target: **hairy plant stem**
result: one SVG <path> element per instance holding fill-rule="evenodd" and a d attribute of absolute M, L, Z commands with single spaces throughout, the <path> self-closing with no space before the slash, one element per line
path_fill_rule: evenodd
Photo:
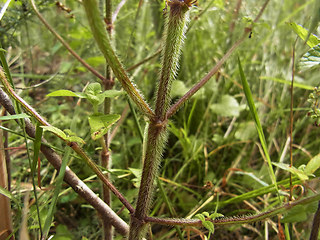
<path fill-rule="evenodd" d="M 212 220 L 213 219 L 205 219 L 210 221 L 216 225 L 228 225 L 243 224 L 255 222 L 262 221 L 275 216 L 284 212 L 296 206 L 301 205 L 305 205 L 311 203 L 320 199 L 320 195 L 319 193 L 309 197 L 303 198 L 303 199 L 288 203 L 281 206 L 273 209 L 269 211 L 259 213 L 255 215 L 241 216 L 228 217 L 216 219 Z M 177 225 L 184 226 L 203 226 L 201 220 L 197 219 L 170 219 L 151 217 L 145 217 L 144 221 L 147 222 L 173 226 Z M 320 216 L 318 211 L 317 214 L 318 220 L 317 224 L 319 224 L 319 216 Z"/>
<path fill-rule="evenodd" d="M 171 84 L 176 75 L 182 45 L 188 16 L 187 12 L 189 8 L 185 3 L 178 0 L 168 1 L 170 9 L 165 29 L 163 42 L 162 57 L 162 67 L 160 73 L 160 77 L 155 106 L 155 117 L 150 119 L 150 121 L 146 143 L 146 150 L 143 161 L 143 168 L 136 210 L 131 219 L 130 231 L 129 236 L 129 240 L 138 240 L 143 238 L 147 228 L 144 220 L 148 213 L 151 205 L 152 195 L 154 185 L 154 181 L 158 173 L 158 170 L 162 154 L 167 137 L 167 129 L 166 112 L 170 103 L 170 96 Z"/>
<path fill-rule="evenodd" d="M 114 74 L 120 82 L 122 86 L 127 93 L 130 97 L 135 103 L 143 114 L 149 117 L 155 116 L 152 110 L 144 99 L 140 92 L 137 88 L 134 83 L 131 82 L 126 72 L 115 53 L 112 47 L 107 33 L 103 22 L 100 16 L 98 5 L 96 0 L 84 0 L 83 3 L 86 13 L 89 24 L 96 42 L 100 50 L 104 56 L 111 68 Z"/>

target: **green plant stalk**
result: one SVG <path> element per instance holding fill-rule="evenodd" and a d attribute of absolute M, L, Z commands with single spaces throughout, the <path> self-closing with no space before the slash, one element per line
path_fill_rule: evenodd
<path fill-rule="evenodd" d="M 185 4 L 177 0 L 168 3 L 170 7 L 169 16 L 166 23 L 164 32 L 162 56 L 160 76 L 160 79 L 158 87 L 156 103 L 155 112 L 156 117 L 158 118 L 157 121 L 165 121 L 165 114 L 168 109 L 171 100 L 170 95 L 172 82 L 175 78 L 177 74 L 179 59 L 187 28 L 188 16 L 188 11 L 189 7 Z"/>
<path fill-rule="evenodd" d="M 143 238 L 147 229 L 144 220 L 149 211 L 153 193 L 154 181 L 157 176 L 162 154 L 167 137 L 167 121 L 165 120 L 166 112 L 170 102 L 170 95 L 171 83 L 176 75 L 181 49 L 186 28 L 189 7 L 185 3 L 178 0 L 168 1 L 170 9 L 169 14 L 165 28 L 162 55 L 162 68 L 160 74 L 160 79 L 157 92 L 155 117 L 150 119 L 146 144 L 146 150 L 143 164 L 143 168 L 139 192 L 136 209 L 134 214 L 131 218 L 131 223 L 130 227 L 129 240 L 139 240 Z"/>
<path fill-rule="evenodd" d="M 121 84 L 124 89 L 137 106 L 142 113 L 149 117 L 153 117 L 154 113 L 145 100 L 137 88 L 134 83 L 131 82 L 126 72 L 115 53 L 112 47 L 103 22 L 100 16 L 98 5 L 96 0 L 84 0 L 83 5 L 85 9 L 88 21 L 92 32 L 96 42 L 100 50 L 103 54 L 108 63 L 112 69 L 113 73 L 117 77 Z"/>
<path fill-rule="evenodd" d="M 112 164 L 111 152 L 109 150 L 110 141 L 109 140 L 109 130 L 103 137 L 102 143 L 101 160 L 101 164 L 105 169 L 109 170 Z M 112 34 L 112 0 L 105 0 L 105 22 L 107 26 L 107 31 L 111 40 Z M 106 75 L 105 79 L 103 83 L 104 90 L 109 90 L 113 88 L 114 84 L 111 67 L 108 64 L 106 59 Z M 103 240 L 113 240 L 112 224 L 108 221 L 103 221 Z M 103 201 L 111 207 L 111 194 L 109 188 L 103 184 L 102 185 Z M 104 114 L 106 115 L 111 113 L 111 106 L 112 102 L 110 98 L 105 98 L 104 103 Z M 110 174 L 107 172 L 105 175 L 106 178 L 110 179 Z"/>

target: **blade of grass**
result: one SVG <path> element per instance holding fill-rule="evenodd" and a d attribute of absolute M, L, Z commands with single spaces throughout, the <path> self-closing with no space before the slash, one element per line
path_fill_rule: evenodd
<path fill-rule="evenodd" d="M 260 121 L 257 111 L 255 106 L 250 88 L 245 76 L 243 69 L 241 65 L 240 57 L 238 57 L 238 62 L 240 75 L 243 88 L 247 101 L 249 106 L 250 112 L 255 122 L 255 124 L 264 153 L 267 160 L 268 165 L 269 169 L 269 173 L 272 181 L 275 186 L 276 191 L 278 195 L 279 201 L 280 199 L 279 191 L 274 171 L 273 170 L 272 163 L 269 155 L 267 146 L 263 130 Z"/>
<path fill-rule="evenodd" d="M 13 89 L 15 89 L 14 86 L 11 74 L 4 54 L 4 51 L 1 51 L 2 47 L 1 42 L 0 45 L 0 58 L 2 65 L 2 66 L 7 77 L 9 82 Z"/>
<path fill-rule="evenodd" d="M 43 128 L 41 128 L 39 123 L 37 123 L 36 127 L 36 131 L 34 143 L 34 150 L 32 166 L 31 171 L 33 179 L 35 175 L 35 170 L 39 155 L 41 145 L 41 141 L 43 130 Z"/>
<path fill-rule="evenodd" d="M 65 153 L 63 158 L 62 161 L 61 167 L 59 171 L 59 174 L 57 178 L 56 187 L 53 194 L 52 201 L 49 208 L 45 222 L 45 224 L 43 230 L 43 235 L 42 240 L 44 240 L 46 239 L 50 229 L 51 224 L 53 220 L 53 213 L 54 215 L 56 205 L 63 181 L 64 176 L 68 160 L 72 150 L 71 149 L 71 148 L 67 146 L 65 149 Z"/>
<path fill-rule="evenodd" d="M 162 194 L 163 199 L 169 210 L 171 217 L 175 217 L 172 205 L 168 198 L 164 189 L 160 180 L 158 179 L 160 178 L 156 178 L 157 184 L 160 190 L 161 196 Z M 179 239 L 183 240 L 184 238 L 182 233 L 179 227 L 180 226 L 175 226 L 176 231 L 179 237 Z"/>

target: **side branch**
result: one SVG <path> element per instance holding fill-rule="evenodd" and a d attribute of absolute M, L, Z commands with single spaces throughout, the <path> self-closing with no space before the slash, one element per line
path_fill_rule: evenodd
<path fill-rule="evenodd" d="M 173 115 L 179 110 L 185 102 L 189 99 L 203 86 L 204 86 L 213 75 L 218 72 L 218 71 L 224 63 L 230 56 L 248 36 L 252 29 L 252 27 L 248 27 L 250 28 L 245 28 L 243 36 L 233 45 L 217 64 L 211 70 L 206 76 L 195 85 L 183 96 L 173 105 L 170 108 L 167 112 L 166 117 L 166 119 L 170 118 Z M 266 0 L 264 3 L 255 19 L 254 18 L 253 23 L 255 23 L 259 20 L 267 6 L 270 1 L 271 0 Z"/>
<path fill-rule="evenodd" d="M 273 209 L 269 211 L 264 212 L 254 215 L 244 216 L 240 216 L 221 218 L 212 220 L 208 219 L 215 225 L 228 225 L 243 224 L 255 222 L 262 221 L 275 216 L 288 210 L 296 206 L 301 205 L 305 205 L 320 199 L 320 195 L 319 193 L 310 197 L 306 197 L 306 198 L 285 204 L 282 206 Z M 187 226 L 202 226 L 201 220 L 195 219 L 170 219 L 151 217 L 147 217 L 143 220 L 146 222 L 154 223 L 162 225 L 168 225 L 172 226 L 176 225 Z"/>
<path fill-rule="evenodd" d="M 211 70 L 207 75 L 196 84 L 182 97 L 173 105 L 171 106 L 166 115 L 166 119 L 168 119 L 177 112 L 182 105 L 188 100 L 202 87 L 207 83 L 214 74 L 216 74 L 221 67 L 230 56 L 241 44 L 248 36 L 251 31 L 251 28 L 246 28 L 243 35 L 227 52 L 218 62 Z"/>
<path fill-rule="evenodd" d="M 127 235 L 129 231 L 129 227 L 116 213 L 95 194 L 84 182 L 80 180 L 74 172 L 68 167 L 67 167 L 65 172 L 64 181 L 72 187 L 76 193 L 77 193 L 99 212 L 100 216 L 105 220 L 103 221 L 109 221 L 115 228 L 119 233 L 123 235 Z M 61 166 L 61 159 L 59 155 L 53 150 L 49 147 L 43 144 L 48 144 L 44 138 L 42 140 L 41 151 L 52 165 L 55 169 L 59 170 Z M 0 88 L 0 103 L 6 110 L 6 111 L 12 115 L 16 114 L 12 102 L 6 93 Z M 26 132 L 30 137 L 35 138 L 35 127 L 31 123 L 29 119 L 25 119 Z"/>
<path fill-rule="evenodd" d="M 34 10 L 36 14 L 41 21 L 46 27 L 62 44 L 80 63 L 97 77 L 103 81 L 106 79 L 98 72 L 81 58 L 69 45 L 51 26 L 49 24 L 40 13 L 36 7 L 34 0 L 30 0 L 31 2 L 32 7 Z"/>
<path fill-rule="evenodd" d="M 83 3 L 86 13 L 90 27 L 96 42 L 100 50 L 103 54 L 109 66 L 111 67 L 114 74 L 118 79 L 124 89 L 130 97 L 135 103 L 138 107 L 141 112 L 150 118 L 151 118 L 155 115 L 152 110 L 144 99 L 140 92 L 137 88 L 134 83 L 131 82 L 126 72 L 115 53 L 112 47 L 108 36 L 103 22 L 100 16 L 98 5 L 96 0 L 84 0 Z"/>

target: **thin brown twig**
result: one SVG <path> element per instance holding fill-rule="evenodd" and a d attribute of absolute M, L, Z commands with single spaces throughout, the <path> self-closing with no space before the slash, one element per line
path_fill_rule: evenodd
<path fill-rule="evenodd" d="M 91 72 L 97 77 L 103 81 L 104 81 L 105 78 L 92 67 L 81 58 L 70 46 L 58 33 L 54 30 L 40 13 L 37 8 L 34 2 L 34 0 L 30 0 L 31 2 L 31 4 L 36 14 L 41 21 L 46 27 L 62 44 L 69 52 L 71 54 L 86 68 Z"/>

